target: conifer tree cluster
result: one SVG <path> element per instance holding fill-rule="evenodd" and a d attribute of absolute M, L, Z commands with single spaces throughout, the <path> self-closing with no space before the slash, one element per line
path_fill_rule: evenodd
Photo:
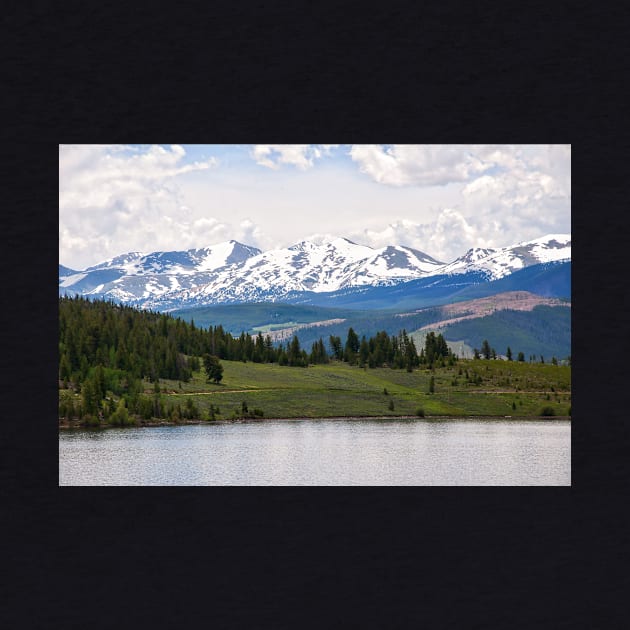
<path fill-rule="evenodd" d="M 488 360 L 491 359 L 496 360 L 498 357 L 496 350 L 490 346 L 489 340 L 484 339 L 482 343 L 481 350 L 474 348 L 474 353 L 473 358 L 476 360 L 484 359 Z M 507 361 L 513 361 L 513 352 L 510 346 L 507 346 L 505 357 L 506 357 Z M 523 352 L 519 351 L 517 355 L 517 362 L 525 362 L 525 357 Z M 536 356 L 530 355 L 530 362 L 534 362 Z M 544 358 L 541 354 L 541 363 L 544 363 Z"/>
<path fill-rule="evenodd" d="M 202 366 L 214 365 L 208 379 L 219 383 L 223 371 L 218 359 L 266 362 L 277 361 L 279 349 L 274 348 L 270 339 L 259 334 L 254 340 L 248 333 L 235 338 L 220 326 L 205 330 L 166 314 L 144 311 L 111 302 L 64 296 L 59 298 L 59 382 L 62 390 L 70 390 L 60 396 L 59 409 L 60 417 L 84 419 L 87 424 L 105 419 L 114 424 L 133 424 L 135 416 L 147 419 L 153 417 L 177 420 L 199 417 L 199 411 L 191 398 L 183 405 L 166 405 L 160 396 L 159 379 L 189 381 L 193 372 L 201 369 L 201 358 L 214 357 Z M 156 383 L 153 397 L 143 394 L 143 378 Z M 80 401 L 73 399 L 71 391 L 80 394 Z"/>
<path fill-rule="evenodd" d="M 60 390 L 67 390 L 60 395 L 60 416 L 67 418 L 85 418 L 88 423 L 92 420 L 106 419 L 115 424 L 133 423 L 135 417 L 181 419 L 199 417 L 199 412 L 191 398 L 185 406 L 166 404 L 160 393 L 159 378 L 188 382 L 194 372 L 204 369 L 209 380 L 218 383 L 222 380 L 223 370 L 220 360 L 268 363 L 297 367 L 328 363 L 332 358 L 362 367 L 389 367 L 411 371 L 421 365 L 432 367 L 456 360 L 442 336 L 428 333 L 424 349 L 418 354 L 413 338 L 404 330 L 398 335 L 388 335 L 384 330 L 369 338 L 361 337 L 350 327 L 344 344 L 340 337 L 330 336 L 330 356 L 322 338 L 312 344 L 310 353 L 301 347 L 297 334 L 285 345 L 274 346 L 269 335 L 242 333 L 237 338 L 219 326 L 203 329 L 167 314 L 145 311 L 110 302 L 63 296 L 59 298 L 59 374 Z M 155 384 L 152 396 L 143 392 L 143 379 Z"/>
<path fill-rule="evenodd" d="M 419 355 L 414 341 L 404 329 L 397 335 L 390 335 L 385 331 L 378 332 L 375 336 L 368 339 L 364 336 L 359 340 L 354 330 L 350 327 L 344 347 L 339 336 L 330 336 L 329 341 L 332 355 L 335 359 L 344 361 L 350 364 L 373 368 L 380 367 L 390 367 L 396 369 L 405 369 L 410 372 L 415 368 L 424 365 L 431 367 L 438 362 L 444 363 L 444 359 L 453 364 L 455 357 L 441 334 L 437 336 L 432 332 L 427 335 L 424 347 Z"/>
<path fill-rule="evenodd" d="M 103 301 L 94 301 L 78 296 L 59 298 L 59 377 L 61 381 L 82 383 L 92 368 L 102 366 L 110 377 L 112 369 L 134 379 L 147 378 L 154 381 L 160 378 L 184 381 L 190 380 L 192 372 L 200 369 L 200 358 L 207 354 L 226 360 L 236 360 L 260 362 L 276 362 L 282 347 L 274 348 L 270 337 L 263 338 L 262 333 L 255 337 L 245 332 L 236 338 L 219 326 L 204 330 L 171 315 L 139 310 L 130 307 Z"/>
<path fill-rule="evenodd" d="M 59 380 L 80 385 L 90 374 L 96 378 L 100 388 L 112 389 L 117 379 L 121 381 L 148 378 L 153 381 L 162 378 L 189 381 L 194 366 L 189 363 L 186 354 L 199 355 L 198 350 L 203 347 L 203 332 L 173 317 L 101 301 L 92 301 L 79 296 L 72 298 L 62 297 L 59 301 Z"/>
<path fill-rule="evenodd" d="M 448 347 L 446 341 L 441 333 L 436 336 L 434 332 L 430 332 L 426 335 L 423 362 L 431 366 L 436 363 L 444 364 L 444 359 L 448 359 L 453 357 L 452 353 Z"/>

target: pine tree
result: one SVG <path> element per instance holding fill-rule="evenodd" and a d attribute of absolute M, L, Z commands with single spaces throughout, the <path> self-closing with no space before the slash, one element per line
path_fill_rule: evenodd
<path fill-rule="evenodd" d="M 100 400 L 99 394 L 92 378 L 86 378 L 81 385 L 82 405 L 85 414 L 97 414 Z"/>
<path fill-rule="evenodd" d="M 412 372 L 414 368 L 419 366 L 419 358 L 416 347 L 414 341 L 412 337 L 407 337 L 406 352 L 405 351 L 406 361 L 406 368 L 408 372 Z"/>
<path fill-rule="evenodd" d="M 61 357 L 60 360 L 59 375 L 59 379 L 63 381 L 69 381 L 71 377 L 71 369 L 69 360 L 68 356 L 65 352 Z"/>
<path fill-rule="evenodd" d="M 343 360 L 343 352 L 341 338 L 338 336 L 330 335 L 329 340 L 330 345 L 332 353 L 335 359 L 339 360 Z"/>
<path fill-rule="evenodd" d="M 320 358 L 322 362 L 326 364 L 329 363 L 329 359 L 323 339 L 322 340 L 321 336 L 318 342 Z"/>
<path fill-rule="evenodd" d="M 110 415 L 109 422 L 112 424 L 124 426 L 129 423 L 129 413 L 126 404 L 125 399 L 121 398 L 119 401 L 115 412 Z"/>
<path fill-rule="evenodd" d="M 259 332 L 256 338 L 253 351 L 252 360 L 257 363 L 263 362 L 265 358 L 265 348 L 264 339 L 261 332 Z"/>
<path fill-rule="evenodd" d="M 325 346 L 322 338 L 312 344 L 312 348 L 311 353 L 309 359 L 310 363 L 317 364 L 324 364 L 329 362 L 328 356 L 326 352 Z"/>
<path fill-rule="evenodd" d="M 491 349 L 488 340 L 484 340 L 482 343 L 481 353 L 485 359 L 490 359 L 491 355 Z"/>
<path fill-rule="evenodd" d="M 304 367 L 306 363 L 303 356 L 298 337 L 295 334 L 289 346 L 288 353 L 288 366 L 295 366 Z"/>
<path fill-rule="evenodd" d="M 424 355 L 427 363 L 430 367 L 433 363 L 435 358 L 437 348 L 435 333 L 431 330 L 427 335 L 425 339 L 425 350 Z"/>
<path fill-rule="evenodd" d="M 271 363 L 277 361 L 277 354 L 273 346 L 272 340 L 270 335 L 266 335 L 265 340 L 265 345 L 266 361 Z"/>
<path fill-rule="evenodd" d="M 510 347 L 508 345 L 506 353 L 507 359 L 508 361 L 512 361 L 512 352 Z"/>
<path fill-rule="evenodd" d="M 359 353 L 359 364 L 362 368 L 366 364 L 369 358 L 369 346 L 365 336 L 363 336 L 360 344 Z"/>
<path fill-rule="evenodd" d="M 205 354 L 203 358 L 204 368 L 206 372 L 208 381 L 213 381 L 218 384 L 222 380 L 223 376 L 223 367 L 219 360 L 215 355 Z"/>
<path fill-rule="evenodd" d="M 347 339 L 344 350 L 344 359 L 353 366 L 356 362 L 356 355 L 359 350 L 360 346 L 359 338 L 351 326 L 348 332 Z"/>
<path fill-rule="evenodd" d="M 450 350 L 442 334 L 438 334 L 436 338 L 436 353 L 440 356 L 445 358 L 449 356 Z"/>
<path fill-rule="evenodd" d="M 105 398 L 107 393 L 106 388 L 105 374 L 104 371 L 103 366 L 99 364 L 96 368 L 94 375 L 94 379 L 95 385 L 99 400 Z"/>

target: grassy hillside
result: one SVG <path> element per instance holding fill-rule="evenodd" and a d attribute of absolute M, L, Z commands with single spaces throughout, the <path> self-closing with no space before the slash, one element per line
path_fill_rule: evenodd
<path fill-rule="evenodd" d="M 453 415 L 534 416 L 540 414 L 544 406 L 553 406 L 552 414 L 566 415 L 570 406 L 570 367 L 498 361 L 458 361 L 444 353 L 435 370 L 427 370 L 411 345 L 404 338 L 388 339 L 378 336 L 358 350 L 367 364 L 405 367 L 411 371 L 386 367 L 365 369 L 355 365 L 354 354 L 349 350 L 346 363 L 320 361 L 323 353 L 309 356 L 296 347 L 282 353 L 244 334 L 239 340 L 226 333 L 212 332 L 188 324 L 174 317 L 104 302 L 79 298 L 59 300 L 59 418 L 62 426 L 77 425 L 99 426 L 104 423 L 120 426 L 161 422 L 178 422 L 247 417 L 296 417 Z M 211 384 L 201 369 L 205 361 L 211 370 L 215 352 L 225 371 Z M 424 312 L 406 318 L 390 315 L 398 327 L 412 329 L 412 323 L 434 315 Z M 501 352 L 496 324 L 486 338 Z M 515 354 L 519 349 L 512 341 L 516 327 L 510 320 L 510 343 Z M 378 319 L 370 322 L 378 331 L 384 321 Z M 547 333 L 554 336 L 550 318 Z M 427 356 L 436 354 L 427 344 Z M 514 316 L 527 316 L 531 313 L 517 312 Z"/>
<path fill-rule="evenodd" d="M 384 368 L 368 370 L 339 363 L 302 369 L 262 364 L 224 361 L 224 378 L 220 385 L 207 383 L 204 373 L 195 372 L 189 383 L 160 379 L 161 396 L 166 403 L 185 405 L 188 398 L 192 398 L 203 418 L 207 417 L 211 404 L 221 410 L 216 419 L 231 419 L 241 416 L 244 402 L 250 411 L 258 407 L 267 418 L 327 417 L 344 416 L 416 416 L 420 407 L 428 417 L 443 415 L 466 416 L 508 416 L 519 417 L 538 416 L 544 406 L 551 406 L 556 415 L 568 415 L 571 402 L 570 367 L 499 361 L 470 360 L 448 368 L 409 372 Z M 146 394 L 153 394 L 154 384 L 144 382 Z M 433 375 L 435 393 L 429 394 L 430 379 Z"/>
<path fill-rule="evenodd" d="M 417 370 L 411 373 L 387 368 L 364 369 L 339 363 L 302 369 L 238 362 L 224 362 L 224 378 L 220 385 L 207 384 L 204 374 L 198 373 L 180 391 L 177 383 L 164 383 L 169 391 L 176 391 L 170 397 L 183 403 L 187 395 L 193 395 L 200 409 L 208 409 L 211 403 L 220 408 L 222 417 L 240 414 L 244 400 L 248 407 L 262 409 L 266 417 L 306 417 L 415 415 L 419 407 L 428 415 L 503 415 L 526 416 L 539 415 L 543 406 L 552 405 L 557 415 L 567 415 L 570 404 L 570 367 L 498 361 L 470 360 L 449 368 L 439 368 L 433 373 L 428 370 Z M 476 374 L 482 379 L 480 384 L 466 383 L 466 369 L 471 378 Z M 434 375 L 435 393 L 429 394 L 430 377 Z M 394 402 L 394 409 L 390 409 L 390 401 Z M 514 401 L 517 410 L 511 409 Z"/>

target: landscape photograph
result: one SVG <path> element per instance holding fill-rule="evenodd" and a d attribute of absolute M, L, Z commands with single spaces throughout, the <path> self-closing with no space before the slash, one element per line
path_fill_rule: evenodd
<path fill-rule="evenodd" d="M 248 145 L 164 144 L 94 145 L 59 145 L 59 307 L 58 370 L 59 486 L 571 486 L 571 145 L 254 144 Z"/>

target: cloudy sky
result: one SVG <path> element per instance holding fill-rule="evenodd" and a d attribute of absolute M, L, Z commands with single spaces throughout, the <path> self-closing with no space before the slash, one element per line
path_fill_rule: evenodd
<path fill-rule="evenodd" d="M 447 263 L 472 247 L 500 247 L 552 233 L 571 232 L 571 145 L 59 145 L 59 231 L 60 263 L 78 270 L 128 251 L 168 251 L 204 247 L 232 239 L 264 249 L 289 246 L 304 239 L 316 240 L 341 236 L 371 247 L 399 244 L 413 247 Z"/>

